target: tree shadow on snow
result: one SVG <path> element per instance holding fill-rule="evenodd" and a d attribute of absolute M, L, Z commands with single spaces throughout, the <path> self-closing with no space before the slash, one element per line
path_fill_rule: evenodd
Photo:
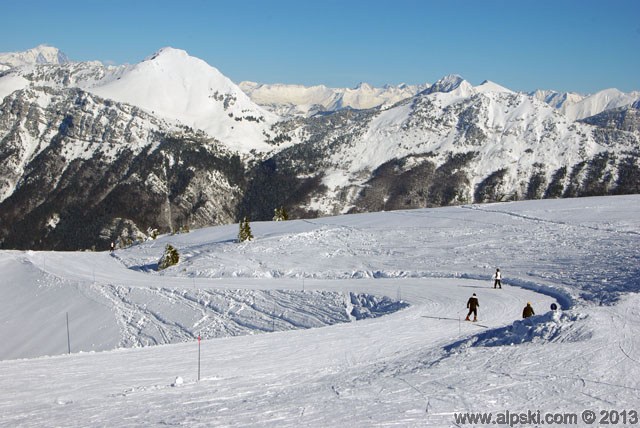
<path fill-rule="evenodd" d="M 158 270 L 158 262 L 152 262 L 154 263 L 149 263 L 144 265 L 130 266 L 129 269 L 132 270 L 140 272 L 149 272 L 154 271 L 154 272 Z"/>

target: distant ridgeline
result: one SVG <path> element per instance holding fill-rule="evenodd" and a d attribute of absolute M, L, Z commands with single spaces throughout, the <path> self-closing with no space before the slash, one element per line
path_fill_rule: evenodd
<path fill-rule="evenodd" d="M 0 249 L 107 249 L 112 241 L 126 246 L 151 234 L 183 231 L 200 227 L 237 222 L 246 216 L 250 221 L 271 220 L 276 209 L 285 209 L 291 219 L 351 213 L 518 200 L 640 193 L 640 101 L 630 102 L 632 95 L 619 93 L 617 105 L 601 101 L 612 97 L 564 97 L 565 105 L 549 94 L 517 93 L 487 81 L 475 87 L 457 76 L 449 76 L 431 85 L 424 85 L 397 102 L 406 87 L 394 89 L 393 96 L 365 85 L 351 91 L 371 95 L 372 108 L 356 109 L 344 104 L 356 96 L 343 89 L 340 103 L 330 93 L 331 108 L 319 106 L 293 110 L 317 113 L 278 116 L 286 100 L 276 105 L 253 85 L 250 93 L 260 94 L 262 106 L 257 104 L 218 71 L 181 51 L 165 49 L 134 67 L 109 67 L 96 63 L 70 63 L 9 66 L 0 71 L 0 169 Z M 148 64 L 159 61 L 175 72 L 171 76 L 153 75 L 154 84 L 174 90 L 167 94 L 155 94 L 146 100 L 133 97 L 126 86 L 134 74 L 159 69 Z M 177 74 L 185 81 L 209 82 L 201 90 L 184 93 L 171 81 Z M 198 118 L 184 125 L 185 116 Z"/>

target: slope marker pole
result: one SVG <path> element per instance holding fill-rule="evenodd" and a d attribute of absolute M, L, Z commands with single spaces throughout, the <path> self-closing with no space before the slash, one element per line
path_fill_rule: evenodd
<path fill-rule="evenodd" d="M 66 316 L 66 322 L 67 334 L 68 350 L 68 354 L 72 353 L 71 352 L 70 347 L 70 341 L 69 322 L 69 315 L 67 311 Z"/>

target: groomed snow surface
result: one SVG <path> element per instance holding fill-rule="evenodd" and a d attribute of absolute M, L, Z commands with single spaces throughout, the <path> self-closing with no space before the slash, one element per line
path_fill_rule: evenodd
<path fill-rule="evenodd" d="M 640 195 L 478 205 L 251 224 L 255 241 L 236 244 L 237 225 L 204 229 L 150 241 L 114 253 L 0 252 L 0 380 L 0 426 L 14 427 L 267 426 L 282 427 L 455 426 L 454 412 L 581 412 L 585 410 L 637 410 L 640 399 L 640 296 Z M 160 273 L 153 270 L 167 242 L 178 248 L 181 263 Z M 464 322 L 466 300 L 475 292 L 480 300 L 479 322 Z M 490 277 L 498 266 L 503 273 L 503 288 L 495 290 Z M 537 315 L 522 321 L 522 308 L 531 301 Z M 556 312 L 549 309 L 554 301 L 562 307 Z"/>

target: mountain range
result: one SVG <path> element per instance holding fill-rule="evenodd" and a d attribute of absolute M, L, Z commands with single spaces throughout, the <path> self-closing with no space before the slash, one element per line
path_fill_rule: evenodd
<path fill-rule="evenodd" d="M 125 244 L 145 237 L 152 230 L 170 232 L 209 225 L 231 223 L 245 216 L 255 221 L 271 219 L 275 208 L 285 207 L 293 217 L 304 218 L 334 214 L 510 200 L 640 193 L 640 93 L 608 89 L 589 95 L 550 91 L 516 92 L 488 80 L 476 87 L 457 75 L 446 76 L 432 84 L 373 87 L 364 83 L 353 89 L 232 82 L 217 69 L 179 49 L 164 48 L 135 65 L 110 66 L 97 62 L 72 62 L 55 47 L 40 46 L 27 52 L 0 54 L 0 248 L 63 249 L 105 248 L 114 239 Z"/>

